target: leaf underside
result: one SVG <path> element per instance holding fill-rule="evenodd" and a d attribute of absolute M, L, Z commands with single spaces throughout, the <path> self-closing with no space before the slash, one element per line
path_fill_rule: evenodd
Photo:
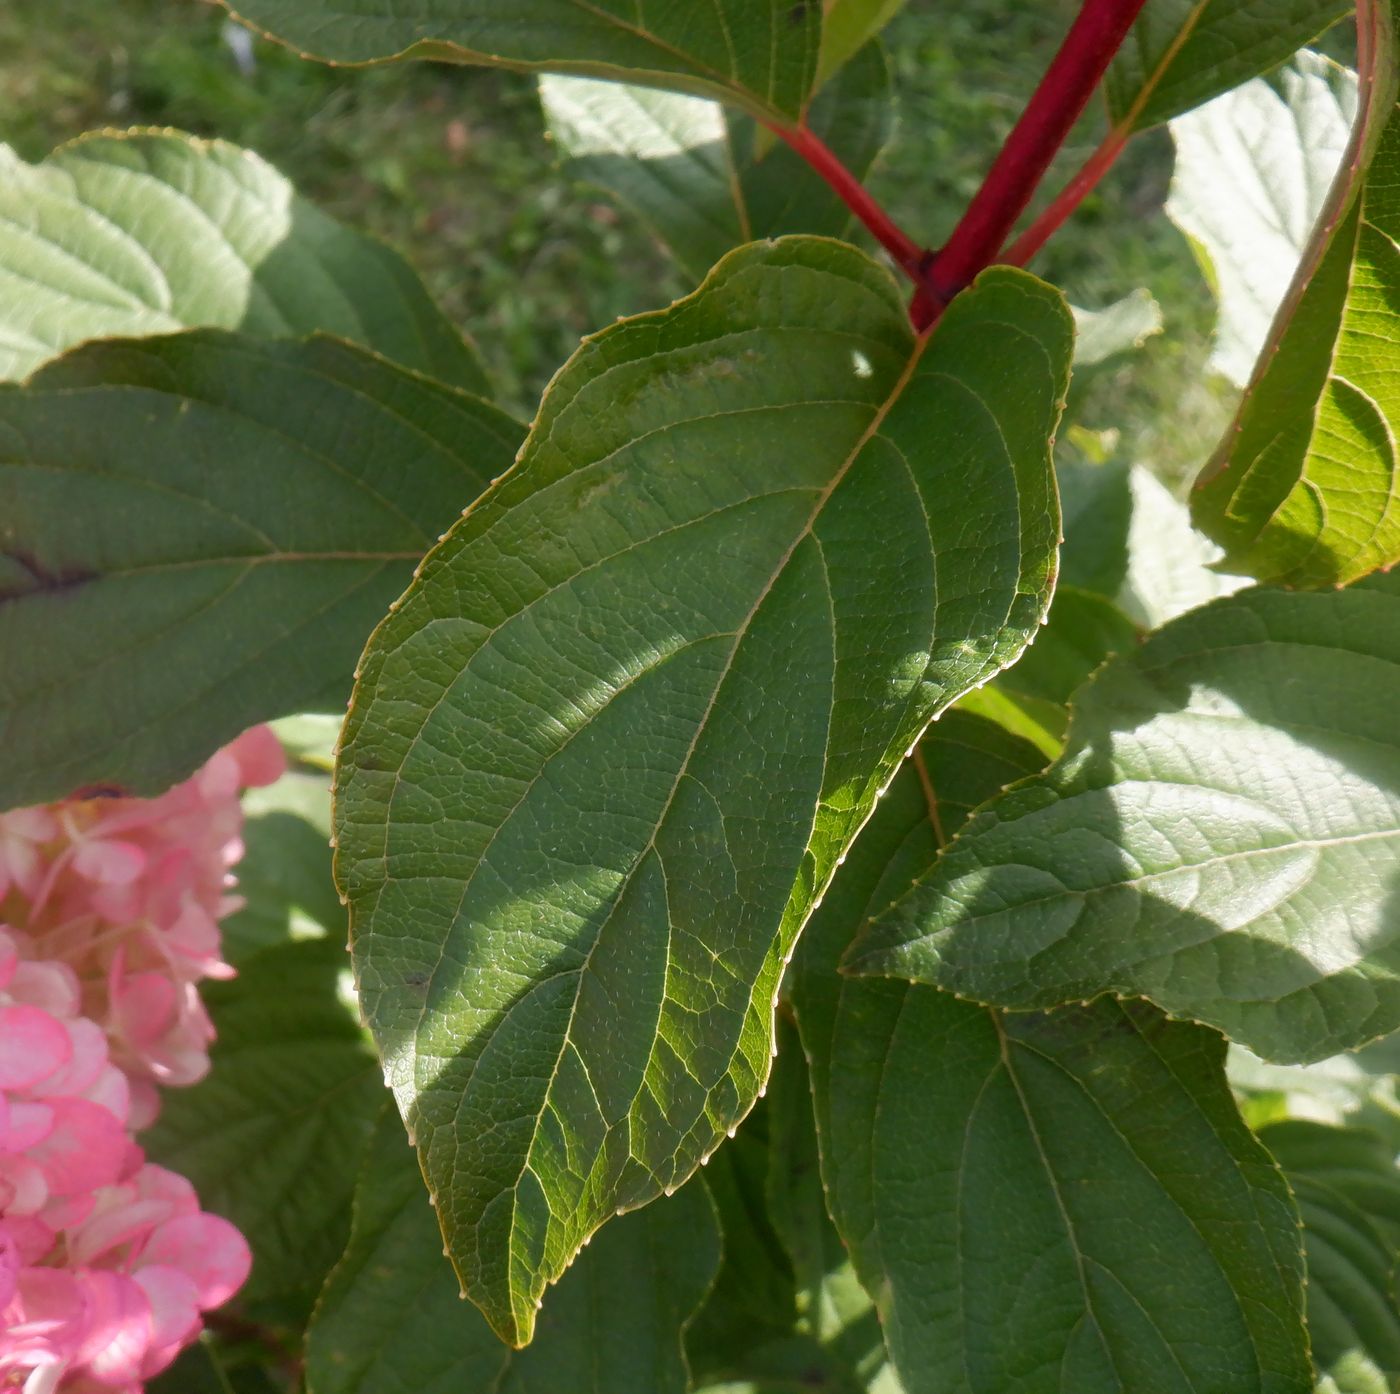
<path fill-rule="evenodd" d="M 931 338 L 915 343 L 889 277 L 851 246 L 796 237 L 736 251 L 691 298 L 590 339 L 554 382 L 516 469 L 484 496 L 426 562 L 402 606 L 371 639 L 349 716 L 337 776 L 337 880 L 349 899 L 361 997 L 422 1158 L 464 1286 L 506 1340 L 526 1342 L 541 1294 L 600 1223 L 681 1183 L 749 1109 L 768 1072 L 778 975 L 810 908 L 904 752 L 936 711 L 1013 659 L 1045 612 L 1058 522 L 1047 460 L 1072 344 L 1062 298 L 1025 273 L 997 269 L 953 305 Z"/>
<path fill-rule="evenodd" d="M 790 120 L 801 116 L 815 80 L 822 25 L 822 0 L 709 0 L 705 3 L 648 4 L 641 0 L 411 0 L 231 0 L 234 15 L 309 56 L 339 63 L 368 63 L 402 56 L 572 73 L 677 89 L 732 101 L 762 116 Z"/>

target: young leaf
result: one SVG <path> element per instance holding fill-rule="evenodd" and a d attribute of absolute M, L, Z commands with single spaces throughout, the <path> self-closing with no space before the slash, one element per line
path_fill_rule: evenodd
<path fill-rule="evenodd" d="M 1316 232 L 1274 326 L 1235 423 L 1196 486 L 1192 511 L 1198 526 L 1226 550 L 1225 565 L 1263 580 L 1298 585 L 1341 585 L 1400 559 L 1400 515 L 1392 506 L 1397 486 L 1396 430 L 1400 427 L 1400 347 L 1396 345 L 1393 306 L 1400 289 L 1400 201 L 1393 195 L 1400 172 L 1400 88 L 1390 0 L 1368 0 L 1362 11 L 1363 27 L 1362 114 Z"/>
<path fill-rule="evenodd" d="M 679 1185 L 750 1108 L 770 1068 L 773 998 L 782 966 L 813 903 L 904 752 L 935 713 L 1016 657 L 1046 609 L 1058 525 L 1048 458 L 1071 353 L 1071 319 L 1059 295 L 1025 273 L 996 268 L 955 301 L 930 337 L 913 340 L 897 288 L 866 256 L 843 244 L 795 237 L 734 252 L 691 298 L 591 338 L 553 381 L 519 463 L 451 532 L 367 648 L 337 768 L 337 880 L 349 899 L 361 997 L 422 1158 L 463 1284 L 508 1341 L 527 1342 L 541 1293 L 604 1220 Z"/>
<path fill-rule="evenodd" d="M 822 0 L 709 0 L 704 4 L 639 5 L 636 0 L 519 0 L 391 0 L 369 12 L 364 6 L 348 10 L 336 0 L 224 0 L 234 15 L 311 57 L 338 63 L 363 63 L 405 57 L 602 77 L 716 97 L 773 120 L 793 120 L 802 114 L 814 83 L 822 24 Z"/>
<path fill-rule="evenodd" d="M 1237 1394 L 1306 1394 L 1312 1381 L 1302 1323 L 1302 1264 L 1295 1216 L 1283 1179 L 1240 1120 L 1224 1081 L 1224 1042 L 1205 1027 L 1170 1023 L 1145 1003 L 1102 1003 L 1052 1012 L 1001 1014 L 926 986 L 843 979 L 835 967 L 853 929 L 935 858 L 944 833 L 956 833 L 965 807 L 1000 787 L 1006 766 L 947 756 L 944 717 L 920 744 L 920 767 L 902 769 L 849 856 L 803 938 L 794 966 L 793 1000 L 812 1069 L 823 1166 L 832 1212 L 867 1288 L 876 1298 L 893 1359 L 909 1394 L 1179 1394 L 1218 1389 Z M 1024 771 L 1037 767 L 1035 751 L 1003 745 L 1002 760 Z"/>
<path fill-rule="evenodd" d="M 1400 747 L 1392 698 L 1400 673 L 1400 580 L 1397 574 L 1324 595 L 1256 588 L 1192 612 L 1156 632 L 1135 655 L 1113 660 L 1080 692 L 1066 752 L 1047 773 L 1014 789 L 980 813 L 925 877 L 875 919 L 849 956 L 854 970 L 926 981 L 998 1006 L 1044 1007 L 1110 992 L 1148 997 L 1170 1013 L 1212 1024 L 1266 1059 L 1315 1060 L 1400 1028 Z"/>
<path fill-rule="evenodd" d="M 1317 1368 L 1343 1383 L 1369 1366 L 1377 1389 L 1387 1394 L 1400 1378 L 1400 1314 L 1394 1288 L 1396 1250 L 1400 1237 L 1400 1176 L 1394 1158 L 1375 1136 L 1355 1129 L 1340 1129 L 1302 1120 L 1291 1120 L 1263 1127 L 1259 1136 L 1283 1167 L 1296 1196 L 1303 1219 L 1308 1278 L 1307 1314 Z"/>
<path fill-rule="evenodd" d="M 681 1337 L 720 1265 L 719 1237 L 714 1212 L 703 1186 L 697 1182 L 672 1199 L 620 1220 L 579 1256 L 541 1316 L 538 1338 L 529 1350 L 514 1353 L 503 1346 L 475 1308 L 460 1300 L 457 1281 L 441 1249 L 441 1234 L 418 1168 L 394 1110 L 384 1110 L 355 1192 L 353 1225 L 344 1255 L 326 1285 L 307 1337 L 307 1377 L 310 1394 L 380 1394 L 389 1387 L 431 1394 L 613 1394 L 623 1391 L 685 1394 L 688 1382 Z"/>
<path fill-rule="evenodd" d="M 540 79 L 541 100 L 550 131 L 571 172 L 599 185 L 636 211 L 668 246 L 684 270 L 698 281 L 716 261 L 743 242 L 795 232 L 841 236 L 851 227 L 852 213 L 830 188 L 786 143 L 759 140 L 761 130 L 752 119 L 708 99 L 597 80 L 548 75 Z M 878 43 L 867 46 L 814 101 L 808 123 L 858 179 L 865 177 L 890 137 L 894 120 L 888 61 Z"/>
<path fill-rule="evenodd" d="M 192 1088 L 167 1092 L 159 1120 L 141 1139 L 153 1159 L 189 1177 L 207 1208 L 234 1221 L 247 1236 L 254 1256 L 253 1272 L 239 1299 L 255 1313 L 266 1308 L 278 1319 L 304 1320 L 324 1279 L 345 1244 L 356 1171 L 385 1094 L 373 1050 L 355 1020 L 343 944 L 330 939 L 271 948 L 244 963 L 237 978 L 203 989 L 218 1033 L 209 1077 Z"/>
<path fill-rule="evenodd" d="M 0 145 L 0 380 L 20 380 L 44 362 L 86 339 L 155 335 L 195 327 L 238 329 L 258 338 L 288 338 L 323 331 L 363 345 L 395 361 L 477 394 L 489 391 L 477 354 L 438 310 L 409 266 L 387 247 L 345 227 L 297 195 L 288 180 L 250 151 L 169 131 L 86 134 L 32 167 Z"/>
<path fill-rule="evenodd" d="M 491 477 L 509 467 L 524 430 L 483 400 L 426 380 L 335 340 L 266 344 L 211 330 L 165 338 L 92 344 L 48 365 L 26 387 L 0 387 L 0 729 L 0 808 L 58 799 L 87 784 L 114 784 L 137 794 L 157 791 L 185 776 L 222 743 L 259 720 L 309 708 L 336 710 L 343 703 L 356 657 L 375 621 L 410 579 L 415 563 Z"/>
<path fill-rule="evenodd" d="M 1127 134 L 1167 121 L 1281 64 L 1352 9 L 1354 0 L 1149 0 L 1105 79 L 1110 122 Z"/>
<path fill-rule="evenodd" d="M 1254 80 L 1170 123 L 1178 155 L 1166 212 L 1191 241 L 1219 298 L 1219 320 L 1209 366 L 1241 388 L 1247 383 L 1278 308 L 1302 256 L 1349 141 L 1356 110 L 1356 83 L 1351 73 L 1307 52 L 1282 73 L 1282 94 L 1266 81 Z"/>

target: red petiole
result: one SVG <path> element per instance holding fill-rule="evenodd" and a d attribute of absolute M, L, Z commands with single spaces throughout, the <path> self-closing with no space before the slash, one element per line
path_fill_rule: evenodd
<path fill-rule="evenodd" d="M 937 252 L 923 250 L 903 231 L 817 136 L 805 127 L 773 127 L 776 134 L 789 144 L 832 188 L 919 288 L 910 311 L 916 328 L 923 332 L 935 321 L 945 305 L 985 267 L 1000 259 L 1023 265 L 1074 210 L 1116 159 L 1128 137 L 1115 130 L 1068 186 L 1002 257 L 1001 250 L 1147 0 L 1083 0 L 1082 8 L 1043 78 L 949 241 Z"/>

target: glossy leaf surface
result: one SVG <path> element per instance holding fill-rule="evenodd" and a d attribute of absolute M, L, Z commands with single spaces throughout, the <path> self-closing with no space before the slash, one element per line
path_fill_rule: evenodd
<path fill-rule="evenodd" d="M 1004 1007 L 1048 1006 L 1111 992 L 1148 997 L 1172 1014 L 1208 1022 L 1267 1059 L 1313 1061 L 1400 1027 L 1400 754 L 1392 699 L 1400 672 L 1400 578 L 1386 577 L 1326 595 L 1255 588 L 1189 613 L 1152 635 L 1136 655 L 1111 662 L 1080 692 L 1066 753 L 1048 772 L 996 801 L 974 819 L 929 874 L 878 917 L 851 953 L 854 970 L 919 979 Z"/>
<path fill-rule="evenodd" d="M 675 1198 L 620 1220 L 587 1249 L 549 1298 L 532 1348 L 518 1353 L 504 1347 L 478 1311 L 460 1298 L 456 1277 L 442 1251 L 437 1221 L 400 1122 L 391 1109 L 382 1114 L 355 1195 L 354 1222 L 344 1255 L 325 1288 L 308 1336 L 307 1375 L 310 1394 L 380 1394 L 391 1388 L 422 1394 L 611 1394 L 633 1390 L 656 1394 L 686 1394 L 689 1380 L 682 1347 L 683 1330 L 700 1303 L 720 1262 L 719 1237 L 711 1203 L 698 1181 Z"/>
<path fill-rule="evenodd" d="M 1224 1042 L 1205 1027 L 1169 1023 L 1147 1004 L 1106 1002 L 1048 1013 L 999 1013 L 922 985 L 841 978 L 836 964 L 854 928 L 926 867 L 972 805 L 998 791 L 1008 775 L 1037 769 L 1037 752 L 984 726 L 944 731 L 954 712 L 935 725 L 919 747 L 918 767 L 901 770 L 816 913 L 795 959 L 794 1001 L 813 1073 L 824 1173 L 834 1215 L 868 1290 L 876 1296 L 893 1359 L 910 1394 L 1199 1394 L 1215 1390 L 1305 1393 L 1312 1385 L 1301 1324 L 1302 1271 L 1295 1217 L 1282 1178 L 1240 1120 L 1224 1081 Z"/>
<path fill-rule="evenodd" d="M 1400 513 L 1393 507 L 1400 477 L 1395 436 L 1400 420 L 1400 348 L 1395 335 L 1394 307 L 1400 292 L 1400 202 L 1395 193 L 1400 175 L 1400 73 L 1389 5 L 1377 4 L 1369 10 L 1375 28 L 1366 41 L 1375 54 L 1362 79 L 1360 117 L 1339 176 L 1231 430 L 1197 484 L 1192 506 L 1196 524 L 1226 550 L 1225 565 L 1263 580 L 1314 586 L 1343 584 L 1400 559 Z"/>
<path fill-rule="evenodd" d="M 916 344 L 893 282 L 853 247 L 798 237 L 735 252 L 692 298 L 591 338 L 554 381 L 517 467 L 476 505 L 427 561 L 408 596 L 370 641 L 337 770 L 337 880 L 349 898 L 361 998 L 422 1157 L 463 1283 L 505 1338 L 525 1342 L 539 1297 L 600 1223 L 681 1183 L 749 1109 L 770 1068 L 773 1000 L 782 966 L 814 901 L 905 751 L 935 712 L 1015 658 L 1046 609 L 1057 524 L 1048 456 L 1071 351 L 1071 320 L 1059 295 L 1020 271 L 990 271 Z"/>
<path fill-rule="evenodd" d="M 822 0 L 715 0 L 647 5 L 640 0 L 521 0 L 504 6 L 499 0 L 375 0 L 369 4 L 330 0 L 235 0 L 228 6 L 240 18 L 310 56 L 339 63 L 362 63 L 402 56 L 605 77 L 715 96 L 777 119 L 796 118 L 803 111 L 815 78 L 822 23 Z"/>
<path fill-rule="evenodd" d="M 524 428 L 482 400 L 405 372 L 359 349 L 330 340 L 277 344 L 205 331 L 163 338 L 91 344 L 48 366 L 26 386 L 0 389 L 0 669 L 0 807 L 38 803 L 96 783 L 149 794 L 185 776 L 217 747 L 259 720 L 309 708 L 339 710 L 366 635 L 411 578 L 414 565 L 490 479 L 510 465 Z"/>
<path fill-rule="evenodd" d="M 17 380 L 77 343 L 91 339 L 165 334 L 187 328 L 237 329 L 259 338 L 294 338 L 318 331 L 337 335 L 447 383 L 484 395 L 488 386 L 476 353 L 435 306 L 411 268 L 385 245 L 345 227 L 297 195 L 287 179 L 249 150 L 166 131 L 86 135 L 31 166 L 0 145 L 0 380 Z"/>

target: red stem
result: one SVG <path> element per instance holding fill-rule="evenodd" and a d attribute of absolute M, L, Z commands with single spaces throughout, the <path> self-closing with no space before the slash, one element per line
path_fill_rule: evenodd
<path fill-rule="evenodd" d="M 1061 192 L 998 259 L 1005 264 L 1025 266 L 1072 214 L 1113 165 L 1128 143 L 1129 132 L 1120 127 L 1113 129 Z"/>
<path fill-rule="evenodd" d="M 922 279 L 933 301 L 945 304 L 995 259 L 1147 0 L 1083 0 L 1082 8 L 1045 75 L 949 241 L 932 260 Z M 923 314 L 936 316 L 940 304 L 925 307 Z"/>
<path fill-rule="evenodd" d="M 916 280 L 920 280 L 920 267 L 925 258 L 922 249 L 899 228 L 856 178 L 822 140 L 806 127 L 788 127 L 775 124 L 769 128 L 782 139 L 822 177 L 907 274 Z"/>

